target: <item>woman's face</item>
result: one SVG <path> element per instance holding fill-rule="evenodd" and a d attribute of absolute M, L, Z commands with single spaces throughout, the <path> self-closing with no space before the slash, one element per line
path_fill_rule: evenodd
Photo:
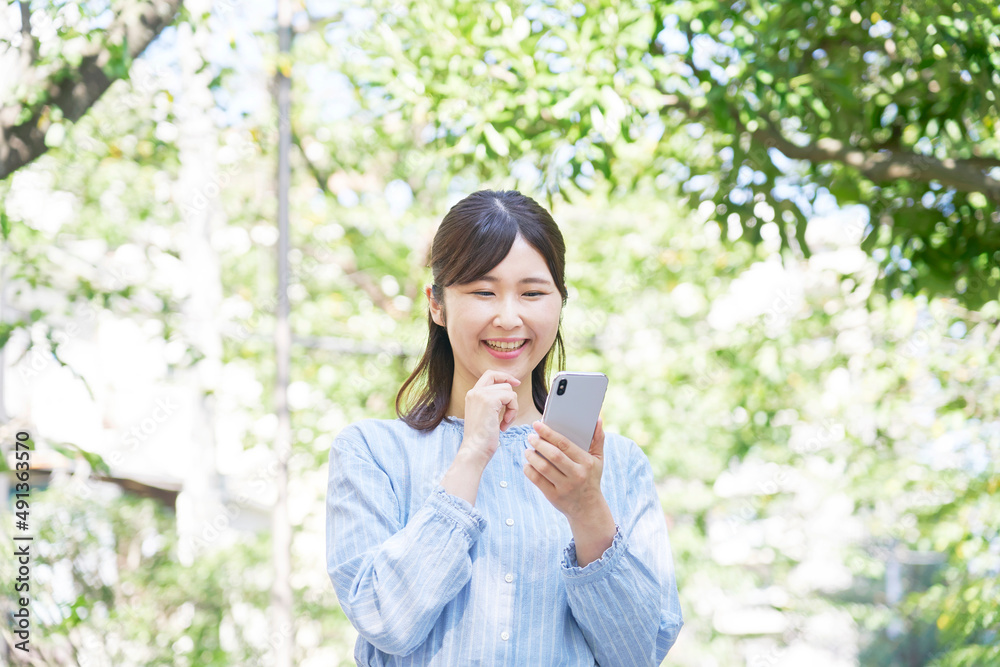
<path fill-rule="evenodd" d="M 446 327 L 455 358 L 457 373 L 465 375 L 466 382 L 473 385 L 487 369 L 507 371 L 527 383 L 534 368 L 551 348 L 557 335 L 562 304 L 562 297 L 554 282 L 544 257 L 518 234 L 506 257 L 482 279 L 471 283 L 446 287 L 444 317 L 432 301 L 432 314 L 436 323 Z M 519 349 L 507 351 L 490 349 L 486 341 L 521 344 Z"/>

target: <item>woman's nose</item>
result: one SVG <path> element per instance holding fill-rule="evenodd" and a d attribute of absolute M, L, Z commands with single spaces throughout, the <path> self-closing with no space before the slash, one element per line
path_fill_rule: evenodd
<path fill-rule="evenodd" d="M 494 325 L 502 328 L 512 328 L 520 325 L 519 305 L 516 298 L 508 298 L 506 299 L 497 299 L 498 311 L 495 315 Z"/>

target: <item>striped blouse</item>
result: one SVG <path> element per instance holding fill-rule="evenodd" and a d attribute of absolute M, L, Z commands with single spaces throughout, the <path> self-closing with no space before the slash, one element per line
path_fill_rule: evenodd
<path fill-rule="evenodd" d="M 517 425 L 500 432 L 500 445 L 484 471 L 474 504 L 446 492 L 440 483 L 461 445 L 465 420 L 451 417 L 426 434 L 399 420 L 362 419 L 338 433 L 330 449 L 326 528 L 326 566 L 342 610 L 358 632 L 354 656 L 359 667 L 415 665 L 457 667 L 505 665 L 541 667 L 615 667 L 660 665 L 683 626 L 666 523 L 648 459 L 633 440 L 606 431 L 601 489 L 616 522 L 614 541 L 599 559 L 579 568 L 569 521 L 523 473 L 530 424 Z"/>

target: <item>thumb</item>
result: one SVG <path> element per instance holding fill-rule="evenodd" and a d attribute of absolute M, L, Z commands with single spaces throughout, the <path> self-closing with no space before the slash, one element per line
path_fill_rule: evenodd
<path fill-rule="evenodd" d="M 603 421 L 601 417 L 599 417 L 596 425 L 594 434 L 591 445 L 588 452 L 593 456 L 603 458 L 605 435 L 603 429 Z"/>

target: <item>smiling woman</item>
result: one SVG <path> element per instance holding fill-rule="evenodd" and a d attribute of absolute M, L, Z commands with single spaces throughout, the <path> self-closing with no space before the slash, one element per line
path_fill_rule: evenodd
<path fill-rule="evenodd" d="M 454 360 L 454 371 L 447 414 L 464 419 L 467 394 L 487 369 L 495 367 L 513 375 L 520 381 L 517 391 L 521 408 L 514 423 L 525 424 L 540 418 L 546 395 L 548 354 L 559 333 L 562 304 L 565 300 L 561 290 L 557 291 L 547 267 L 547 259 L 518 232 L 503 259 L 490 273 L 467 284 L 445 287 L 440 302 L 434 295 L 434 286 L 425 287 L 430 304 L 430 315 L 435 324 L 445 328 Z M 496 358 L 510 363 L 496 364 Z M 532 392 L 535 385 L 542 391 Z"/>
<path fill-rule="evenodd" d="M 465 397 L 487 369 L 497 367 L 521 380 L 516 392 L 520 409 L 517 424 L 528 423 L 541 416 L 546 398 L 553 344 L 559 349 L 559 370 L 566 362 L 559 325 L 568 294 L 564 282 L 565 241 L 550 214 L 533 200 L 515 192 L 480 191 L 457 203 L 443 219 L 432 245 L 429 263 L 435 281 L 424 289 L 430 304 L 428 318 L 429 334 L 427 350 L 397 395 L 396 410 L 413 429 L 431 431 L 447 416 L 465 418 Z M 426 374 L 428 382 L 409 409 L 402 407 L 419 378 Z M 491 349 L 490 342 L 522 342 L 516 352 Z"/>
<path fill-rule="evenodd" d="M 549 213 L 532 199 L 513 191 L 479 191 L 465 198 L 449 210 L 436 233 L 429 257 L 434 281 L 426 287 L 429 335 L 425 353 L 396 396 L 397 419 L 366 419 L 345 427 L 331 446 L 327 508 L 327 568 L 342 608 L 359 634 L 355 648 L 357 665 L 503 665 L 636 666 L 661 664 L 683 625 L 665 519 L 647 457 L 633 440 L 604 430 L 600 419 L 587 452 L 539 421 L 547 396 L 551 355 L 558 346 L 560 371 L 565 366 L 560 327 L 565 300 L 563 236 Z"/>

